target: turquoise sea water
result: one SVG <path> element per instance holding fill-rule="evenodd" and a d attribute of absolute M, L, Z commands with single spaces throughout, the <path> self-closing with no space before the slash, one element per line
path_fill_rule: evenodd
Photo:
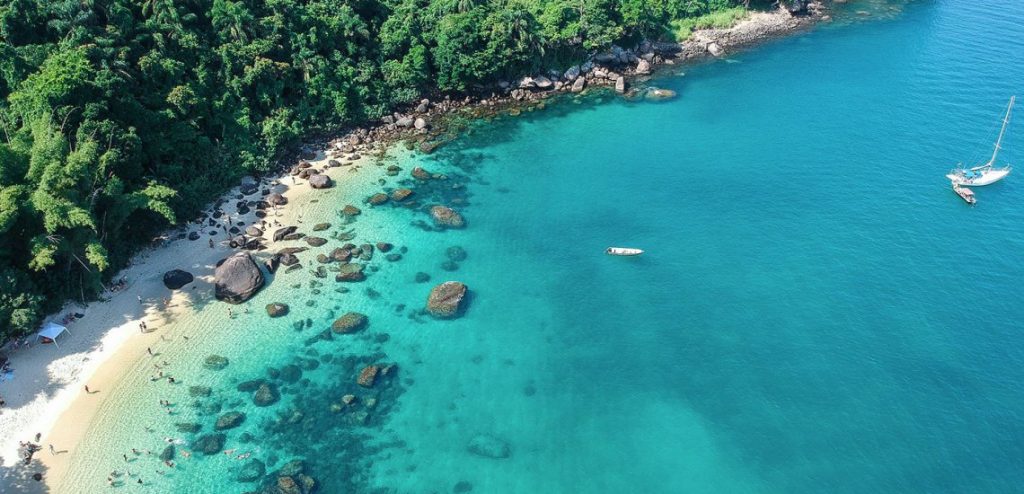
<path fill-rule="evenodd" d="M 404 169 L 383 188 L 412 185 L 421 204 L 452 203 L 467 217 L 466 230 L 439 232 L 416 228 L 429 217 L 421 210 L 369 206 L 354 224 L 358 242 L 389 241 L 409 249 L 397 263 L 375 257 L 369 279 L 340 294 L 329 277 L 314 295 L 307 270 L 280 275 L 248 304 L 253 310 L 228 322 L 222 304 L 210 304 L 168 331 L 192 336 L 162 349 L 183 386 L 148 382 L 150 362 L 142 362 L 113 393 L 74 459 L 67 492 L 106 492 L 105 471 L 125 468 L 121 455 L 131 447 L 160 451 L 165 437 L 195 439 L 174 429 L 174 422 L 198 422 L 210 433 L 218 408 L 248 413 L 243 426 L 227 431 L 227 447 L 265 462 L 268 475 L 298 457 L 325 492 L 787 492 L 1017 492 L 1024 483 L 1024 400 L 1020 321 L 1024 319 L 1024 186 L 1017 170 L 1004 182 L 978 190 L 979 204 L 971 209 L 950 191 L 942 175 L 958 162 L 986 156 L 1008 97 L 1024 88 L 1024 3 L 950 0 L 917 2 L 891 12 L 884 1 L 868 6 L 886 13 L 850 23 L 864 3 L 851 5 L 843 22 L 696 68 L 654 82 L 680 92 L 676 100 L 652 105 L 598 94 L 482 124 L 433 155 L 394 158 Z M 130 464 L 153 492 L 246 492 L 260 486 L 234 480 L 244 460 L 196 454 L 159 476 L 159 461 L 143 456 Z M 415 316 L 434 282 L 463 280 L 473 292 L 467 314 L 451 322 Z M 307 207 L 303 223 L 340 222 L 336 210 L 381 189 L 377 174 L 362 174 Z M 297 384 L 274 379 L 283 392 L 280 403 L 259 409 L 234 385 L 290 364 L 305 368 Z M 363 333 L 304 344 L 349 309 L 367 313 L 371 323 Z M 367 362 L 397 362 L 398 378 L 375 392 L 356 389 L 353 378 Z M 354 412 L 332 412 L 329 406 L 353 390 L 363 399 L 378 394 L 365 425 L 354 425 Z M 470 453 L 466 446 L 481 434 L 508 444 L 509 457 L 495 460 Z M 1002 156 L 1012 163 L 1024 155 L 1024 130 L 1011 126 Z M 418 185 L 407 178 L 416 163 L 450 179 Z M 468 255 L 453 273 L 441 268 L 449 246 L 462 246 Z M 609 245 L 642 247 L 647 255 L 617 259 L 601 253 Z M 291 303 L 291 315 L 270 321 L 261 308 L 274 300 Z M 222 372 L 201 369 L 202 358 L 214 351 L 232 360 Z M 210 398 L 188 397 L 187 385 L 211 385 Z M 174 416 L 165 416 L 158 399 L 178 402 Z M 430 283 L 413 282 L 419 271 L 431 274 Z"/>

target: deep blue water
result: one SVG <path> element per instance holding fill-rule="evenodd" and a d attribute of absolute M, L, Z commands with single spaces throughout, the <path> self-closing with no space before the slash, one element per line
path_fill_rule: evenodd
<path fill-rule="evenodd" d="M 295 314 L 328 324 L 337 311 L 359 309 L 373 321 L 359 344 L 333 343 L 335 352 L 381 352 L 401 367 L 402 385 L 388 414 L 357 430 L 318 416 L 317 434 L 279 434 L 262 449 L 306 457 L 328 493 L 347 488 L 396 492 L 452 492 L 459 481 L 479 492 L 1015 492 L 1024 484 L 1024 399 L 1020 321 L 1024 319 L 1024 183 L 1017 170 L 1004 181 L 978 190 L 979 205 L 970 208 L 951 192 L 943 175 L 959 161 L 986 160 L 1009 96 L 1021 92 L 1024 79 L 1024 2 L 950 0 L 918 2 L 872 17 L 831 26 L 652 81 L 680 95 L 665 103 L 628 102 L 611 95 L 593 95 L 481 124 L 432 155 L 402 159 L 403 175 L 417 163 L 467 185 L 456 193 L 469 228 L 441 233 L 420 231 L 409 224 L 427 218 L 421 211 L 385 208 L 366 211 L 355 228 L 410 248 L 403 261 L 385 266 L 365 283 L 383 295 L 371 300 L 361 292 L 321 295 L 313 308 L 292 301 Z M 305 350 L 289 321 L 269 323 L 258 313 L 253 346 L 224 349 L 233 359 L 231 379 L 240 381 Z M 466 316 L 454 321 L 413 321 L 407 312 L 421 306 L 429 286 L 411 282 L 416 271 L 468 283 L 474 296 Z M 481 433 L 506 441 L 512 453 L 507 459 L 482 458 L 467 452 L 467 443 Z M 219 458 L 183 468 L 173 484 L 180 491 L 197 476 L 237 467 Z M 1024 155 L 1024 130 L 1011 124 L 1001 157 L 1012 164 Z M 454 273 L 438 268 L 449 245 L 463 246 L 469 256 Z M 284 275 L 251 302 L 256 310 L 290 291 Z M 614 258 L 601 253 L 609 245 L 641 247 L 648 252 L 639 258 Z M 339 375 L 322 367 L 310 377 L 314 386 L 329 386 Z M 321 211 L 324 218 L 353 197 L 340 196 Z M 416 191 L 426 203 L 446 196 L 424 187 Z M 267 358 L 245 362 L 254 351 Z M 281 412 L 249 409 L 256 416 Z"/>

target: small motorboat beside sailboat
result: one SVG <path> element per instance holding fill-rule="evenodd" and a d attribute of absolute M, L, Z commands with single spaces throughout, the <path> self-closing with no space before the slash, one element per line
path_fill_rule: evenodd
<path fill-rule="evenodd" d="M 959 196 L 967 203 L 971 205 L 977 204 L 976 198 L 973 191 L 969 188 L 959 186 L 955 181 L 952 185 L 953 191 Z"/>
<path fill-rule="evenodd" d="M 642 254 L 645 252 L 643 250 L 635 248 L 617 247 L 608 247 L 605 252 L 605 253 L 609 255 L 620 256 L 637 256 Z"/>

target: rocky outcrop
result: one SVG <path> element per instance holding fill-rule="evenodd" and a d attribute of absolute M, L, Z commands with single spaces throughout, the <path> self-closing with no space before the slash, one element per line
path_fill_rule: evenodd
<path fill-rule="evenodd" d="M 383 193 L 377 193 L 367 199 L 367 202 L 372 205 L 380 205 L 386 203 L 388 200 L 388 195 Z"/>
<path fill-rule="evenodd" d="M 163 276 L 163 283 L 168 289 L 175 290 L 179 289 L 188 284 L 194 281 L 194 276 L 190 273 L 186 271 L 177 269 L 166 272 Z"/>
<path fill-rule="evenodd" d="M 494 436 L 486 434 L 481 434 L 473 437 L 467 445 L 467 450 L 473 454 L 481 457 L 493 459 L 504 459 L 510 457 L 511 453 L 511 449 L 507 442 Z"/>
<path fill-rule="evenodd" d="M 368 323 L 368 318 L 363 314 L 356 312 L 348 312 L 334 321 L 331 328 L 334 333 L 343 334 L 349 334 L 357 332 L 365 328 Z"/>
<path fill-rule="evenodd" d="M 431 208 L 430 212 L 436 224 L 449 228 L 461 228 L 465 226 L 465 222 L 463 218 L 459 213 L 448 207 L 440 205 L 436 205 Z"/>
<path fill-rule="evenodd" d="M 361 214 L 361 210 L 357 207 L 352 205 L 345 205 L 341 211 L 344 216 L 352 217 Z"/>
<path fill-rule="evenodd" d="M 315 189 L 325 189 L 331 187 L 333 183 L 330 177 L 324 174 L 316 174 L 309 176 L 308 181 L 311 187 Z"/>
<path fill-rule="evenodd" d="M 266 196 L 265 201 L 272 206 L 285 206 L 288 202 L 286 197 L 279 193 L 272 193 Z"/>
<path fill-rule="evenodd" d="M 264 286 L 265 281 L 261 270 L 248 253 L 244 252 L 239 252 L 223 260 L 217 267 L 215 271 L 215 295 L 218 300 L 222 300 L 229 303 L 238 304 L 245 302 Z"/>
<path fill-rule="evenodd" d="M 308 245 L 314 247 L 318 247 L 326 244 L 328 240 L 320 237 L 309 236 L 304 239 Z"/>
<path fill-rule="evenodd" d="M 297 230 L 297 226 L 287 226 L 278 229 L 274 231 L 273 238 L 275 242 L 281 241 L 287 236 L 296 232 Z"/>
<path fill-rule="evenodd" d="M 432 289 L 428 297 L 427 306 L 427 311 L 432 315 L 439 318 L 451 318 L 456 317 L 466 310 L 463 306 L 467 291 L 466 285 L 457 281 L 447 281 L 436 286 Z"/>

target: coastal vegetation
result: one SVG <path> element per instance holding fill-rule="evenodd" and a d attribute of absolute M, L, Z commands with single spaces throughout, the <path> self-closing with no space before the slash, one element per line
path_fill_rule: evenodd
<path fill-rule="evenodd" d="M 740 0 L 93 0 L 0 0 L 0 333 L 0 341 L 34 330 L 43 314 L 57 309 L 69 298 L 85 301 L 98 295 L 136 249 L 170 224 L 194 218 L 205 205 L 244 175 L 269 172 L 280 157 L 303 136 L 371 122 L 427 94 L 464 94 L 483 90 L 498 81 L 545 68 L 563 68 L 613 44 L 682 35 L 695 28 L 721 25 L 741 17 Z"/>

